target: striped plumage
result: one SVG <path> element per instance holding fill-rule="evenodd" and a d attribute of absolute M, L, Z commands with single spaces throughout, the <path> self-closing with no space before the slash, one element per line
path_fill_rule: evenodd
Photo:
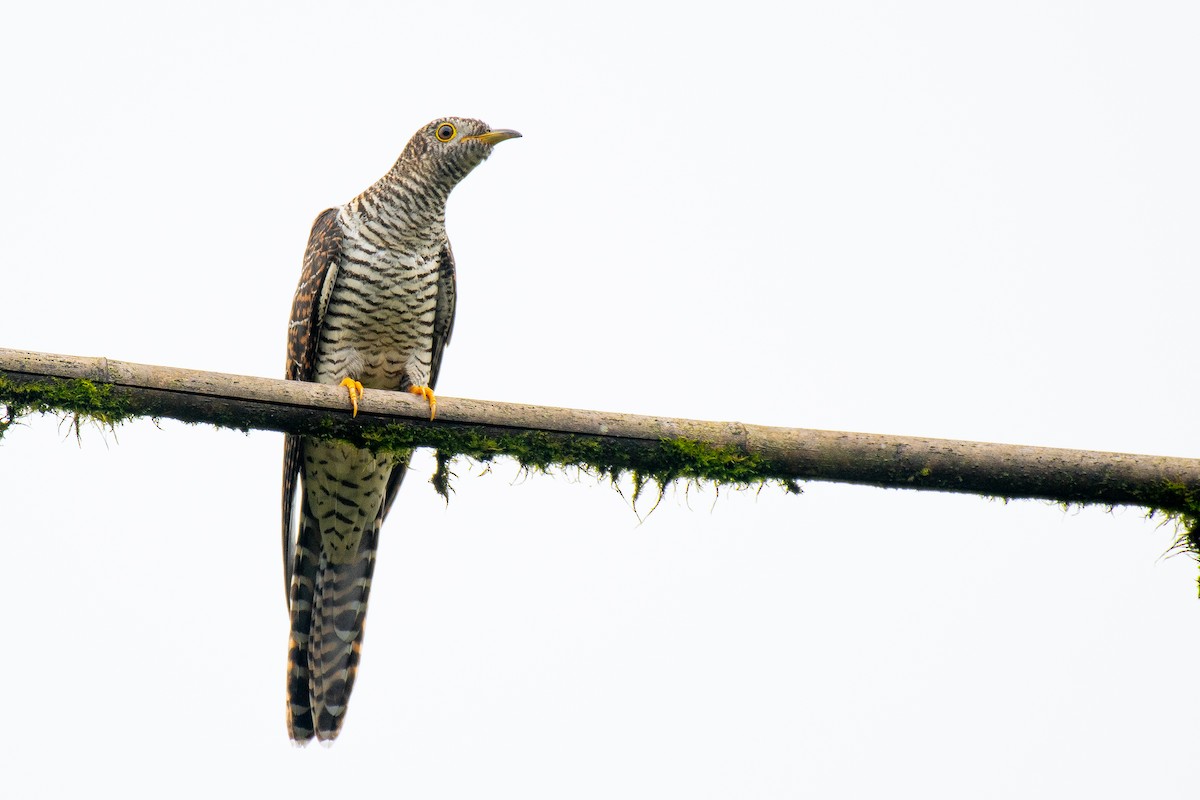
<path fill-rule="evenodd" d="M 328 209 L 316 218 L 309 241 L 290 319 L 286 378 L 336 384 L 348 378 L 370 388 L 397 390 L 426 389 L 431 401 L 443 351 L 454 325 L 455 267 L 444 224 L 446 199 L 455 185 L 488 156 L 495 143 L 520 134 L 494 130 L 477 120 L 444 117 L 417 131 L 387 175 L 341 208 Z M 406 470 L 407 461 L 341 444 L 288 435 L 285 442 L 283 488 L 283 557 L 291 627 L 287 679 L 287 715 L 290 738 L 298 742 L 335 739 L 340 729 L 356 670 L 379 530 Z M 298 514 L 295 505 L 297 478 L 300 486 Z"/>

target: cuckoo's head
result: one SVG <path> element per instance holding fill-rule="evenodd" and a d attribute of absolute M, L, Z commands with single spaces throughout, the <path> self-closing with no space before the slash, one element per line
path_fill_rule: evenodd
<path fill-rule="evenodd" d="M 452 117 L 445 117 L 433 121 L 417 131 L 406 147 L 397 164 L 420 172 L 433 179 L 453 186 L 489 155 L 496 144 L 508 139 L 520 137 L 521 133 L 506 129 L 494 130 L 480 120 Z"/>

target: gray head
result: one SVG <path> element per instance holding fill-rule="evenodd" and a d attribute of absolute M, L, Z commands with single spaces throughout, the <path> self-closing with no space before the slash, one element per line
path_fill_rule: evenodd
<path fill-rule="evenodd" d="M 396 169 L 419 174 L 438 183 L 452 187 L 488 156 L 495 145 L 502 141 L 522 136 L 518 132 L 506 129 L 494 130 L 481 120 L 453 117 L 444 117 L 431 122 L 416 132 L 408 143 L 396 164 Z"/>

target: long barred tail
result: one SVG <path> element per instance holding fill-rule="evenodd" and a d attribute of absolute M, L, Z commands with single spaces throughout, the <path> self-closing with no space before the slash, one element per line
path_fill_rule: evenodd
<path fill-rule="evenodd" d="M 332 563 L 321 548 L 318 523 L 310 513 L 307 502 L 303 502 L 301 518 L 303 525 L 296 554 L 291 590 L 291 625 L 287 677 L 287 716 L 290 737 L 298 743 L 306 743 L 314 736 L 323 742 L 338 736 L 356 673 L 383 509 L 360 539 L 356 557 L 343 564 Z"/>

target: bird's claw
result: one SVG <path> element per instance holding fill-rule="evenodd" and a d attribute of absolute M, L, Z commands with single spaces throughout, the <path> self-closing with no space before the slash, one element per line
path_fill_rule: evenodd
<path fill-rule="evenodd" d="M 358 400 L 362 398 L 364 389 L 362 383 L 347 377 L 341 381 L 340 386 L 348 388 L 350 401 L 353 409 L 352 417 L 356 417 L 358 408 Z"/>
<path fill-rule="evenodd" d="M 413 394 L 424 397 L 429 402 L 430 410 L 430 420 L 432 421 L 436 415 L 436 399 L 433 390 L 428 386 L 413 386 L 408 391 Z"/>

